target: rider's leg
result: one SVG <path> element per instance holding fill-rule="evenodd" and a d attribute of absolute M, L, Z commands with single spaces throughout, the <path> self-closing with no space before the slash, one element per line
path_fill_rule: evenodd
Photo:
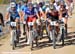
<path fill-rule="evenodd" d="M 38 36 L 38 32 L 37 32 L 37 24 L 36 21 L 37 19 L 35 18 L 33 19 L 34 25 L 33 25 L 33 31 L 35 31 L 33 32 L 35 36 L 34 38 Z M 35 33 L 34 32 L 35 32 Z"/>
<path fill-rule="evenodd" d="M 29 25 L 25 28 L 27 28 L 26 35 L 27 33 L 27 43 L 25 43 L 29 45 L 32 41 L 31 39 L 32 39 L 30 32 L 30 26 Z M 33 20 L 31 18 L 27 18 L 27 23 L 31 22 Z"/>
<path fill-rule="evenodd" d="M 23 24 L 23 35 L 25 35 L 25 24 Z"/>
<path fill-rule="evenodd" d="M 16 30 L 20 32 L 20 22 L 19 18 L 16 18 L 15 21 L 17 24 L 16 28 L 18 29 Z"/>
<path fill-rule="evenodd" d="M 70 10 L 71 16 L 73 11 L 74 7 L 73 1 L 70 5 Z"/>
<path fill-rule="evenodd" d="M 68 18 L 65 18 L 64 22 L 65 24 L 65 28 L 66 38 L 67 36 L 67 24 Z"/>
<path fill-rule="evenodd" d="M 48 30 L 48 36 L 49 36 L 51 40 L 53 40 L 52 37 L 51 26 L 50 25 L 51 19 L 46 20 L 49 22 L 47 32 Z"/>
<path fill-rule="evenodd" d="M 18 22 L 19 24 L 19 19 L 17 18 L 16 17 L 15 21 L 17 24 L 17 29 L 20 29 L 19 25 Z"/>
<path fill-rule="evenodd" d="M 13 31 L 11 29 L 10 36 L 11 36 L 10 41 L 11 46 L 13 43 Z"/>
<path fill-rule="evenodd" d="M 20 21 L 19 18 L 17 18 L 15 19 L 16 25 L 16 33 L 17 37 L 16 35 L 17 43 L 19 43 L 19 38 L 21 35 L 20 25 Z"/>

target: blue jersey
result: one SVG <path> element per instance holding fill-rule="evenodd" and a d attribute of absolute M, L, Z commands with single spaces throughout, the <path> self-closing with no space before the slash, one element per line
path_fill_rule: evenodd
<path fill-rule="evenodd" d="M 24 4 L 21 8 L 22 11 L 25 12 L 27 8 L 26 4 L 25 6 Z"/>
<path fill-rule="evenodd" d="M 35 8 L 33 6 L 32 10 L 28 10 L 30 9 L 28 7 L 25 12 L 27 15 L 36 15 L 37 12 Z"/>
<path fill-rule="evenodd" d="M 17 8 L 16 6 L 18 12 L 22 10 L 21 9 L 22 5 L 17 4 Z"/>
<path fill-rule="evenodd" d="M 29 15 L 36 15 L 37 11 L 33 6 L 32 10 L 28 10 L 30 9 L 26 6 L 24 4 L 21 9 L 22 9 L 22 10 L 25 14 L 24 19 L 27 19 Z"/>
<path fill-rule="evenodd" d="M 10 14 L 10 20 L 13 21 L 17 18 L 20 18 L 19 14 L 16 8 L 14 11 L 9 7 L 7 10 Z M 12 18 L 12 19 L 11 20 L 11 18 Z"/>
<path fill-rule="evenodd" d="M 25 14 L 24 19 L 26 20 L 27 19 L 26 10 L 29 8 L 25 5 L 24 4 L 21 8 L 21 12 L 22 10 Z"/>

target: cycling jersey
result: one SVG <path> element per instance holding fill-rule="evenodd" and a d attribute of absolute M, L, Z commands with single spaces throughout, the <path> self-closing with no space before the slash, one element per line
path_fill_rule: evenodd
<path fill-rule="evenodd" d="M 17 10 L 18 12 L 22 10 L 21 9 L 22 5 L 17 4 Z"/>
<path fill-rule="evenodd" d="M 33 10 L 29 10 L 29 8 L 27 8 L 25 12 L 25 14 L 30 15 L 36 15 L 36 12 L 34 8 L 31 9 Z"/>
<path fill-rule="evenodd" d="M 27 8 L 27 5 L 23 5 L 21 8 L 21 10 L 25 12 Z"/>
<path fill-rule="evenodd" d="M 16 17 L 17 18 L 19 19 L 20 17 L 18 12 L 16 8 L 14 11 L 10 8 L 8 8 L 7 11 L 9 12 L 10 16 L 10 21 L 15 21 Z"/>
<path fill-rule="evenodd" d="M 64 4 L 62 9 L 60 5 L 60 9 L 62 12 L 62 17 L 66 17 L 67 19 L 68 15 L 67 9 L 68 9 L 66 5 L 65 6 Z"/>
<path fill-rule="evenodd" d="M 37 13 L 33 7 L 32 10 L 29 10 L 29 7 L 28 10 L 27 8 L 25 12 L 27 16 L 27 22 L 32 22 L 35 18 L 36 20 L 36 15 Z M 32 15 L 32 17 L 28 17 L 31 16 Z"/>
<path fill-rule="evenodd" d="M 58 20 L 58 13 L 53 5 L 53 8 L 51 5 L 50 7 L 46 7 L 46 12 L 45 10 L 47 18 L 52 19 L 50 20 L 55 20 L 53 19 Z M 52 15 L 52 11 L 54 14 L 55 15 Z"/>
<path fill-rule="evenodd" d="M 21 8 L 21 9 L 24 13 L 25 14 L 24 19 L 25 21 L 27 18 L 26 10 L 28 9 L 27 5 L 23 5 Z"/>
<path fill-rule="evenodd" d="M 54 5 L 57 11 L 59 11 L 59 7 L 60 8 L 58 4 L 57 6 L 57 3 L 54 3 Z"/>

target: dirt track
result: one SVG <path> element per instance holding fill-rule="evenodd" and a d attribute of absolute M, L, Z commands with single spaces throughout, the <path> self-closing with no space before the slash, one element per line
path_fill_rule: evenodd
<path fill-rule="evenodd" d="M 66 40 L 65 41 L 65 46 L 62 47 L 61 45 L 57 46 L 57 49 L 53 49 L 53 47 L 51 46 L 47 46 L 52 44 L 48 43 L 47 44 L 48 39 L 44 39 L 40 42 L 44 42 L 44 41 L 47 43 L 42 43 L 42 47 L 37 49 L 36 47 L 35 50 L 31 51 L 30 48 L 30 46 L 24 46 L 26 45 L 22 46 L 24 47 L 16 48 L 16 50 L 12 50 L 10 44 L 10 35 L 8 34 L 6 34 L 4 38 L 0 40 L 0 54 L 75 54 L 75 36 L 74 38 L 75 34 L 74 31 L 75 33 L 75 9 L 73 12 L 73 17 L 69 19 L 68 24 L 68 30 L 69 32 L 67 33 L 71 33 L 67 35 L 70 37 L 70 38 Z M 0 9 L 1 9 L 1 8 L 0 7 Z"/>

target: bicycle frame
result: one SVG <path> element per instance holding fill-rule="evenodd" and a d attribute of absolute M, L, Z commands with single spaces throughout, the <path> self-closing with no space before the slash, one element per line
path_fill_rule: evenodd
<path fill-rule="evenodd" d="M 16 46 L 16 35 L 17 37 L 16 32 L 16 22 L 10 22 L 10 25 L 12 29 L 12 36 L 11 34 L 12 42 L 12 46 L 13 48 L 12 49 L 14 50 Z"/>
<path fill-rule="evenodd" d="M 29 33 L 30 35 L 29 36 L 31 48 L 32 51 L 33 46 L 33 42 L 36 37 L 36 45 L 38 46 L 37 42 L 37 38 L 38 34 L 37 36 L 37 30 L 33 28 L 34 23 L 32 22 L 28 22 L 29 29 Z"/>
<path fill-rule="evenodd" d="M 56 22 L 58 21 L 54 21 L 50 22 L 50 25 L 52 29 L 51 28 L 50 36 L 52 36 L 53 43 L 53 47 L 55 50 L 56 46 L 56 39 L 55 35 L 56 27 Z"/>
<path fill-rule="evenodd" d="M 65 25 L 63 21 L 61 21 L 59 22 L 60 30 L 60 40 L 62 40 L 62 45 L 64 45 L 64 41 L 65 31 Z"/>

